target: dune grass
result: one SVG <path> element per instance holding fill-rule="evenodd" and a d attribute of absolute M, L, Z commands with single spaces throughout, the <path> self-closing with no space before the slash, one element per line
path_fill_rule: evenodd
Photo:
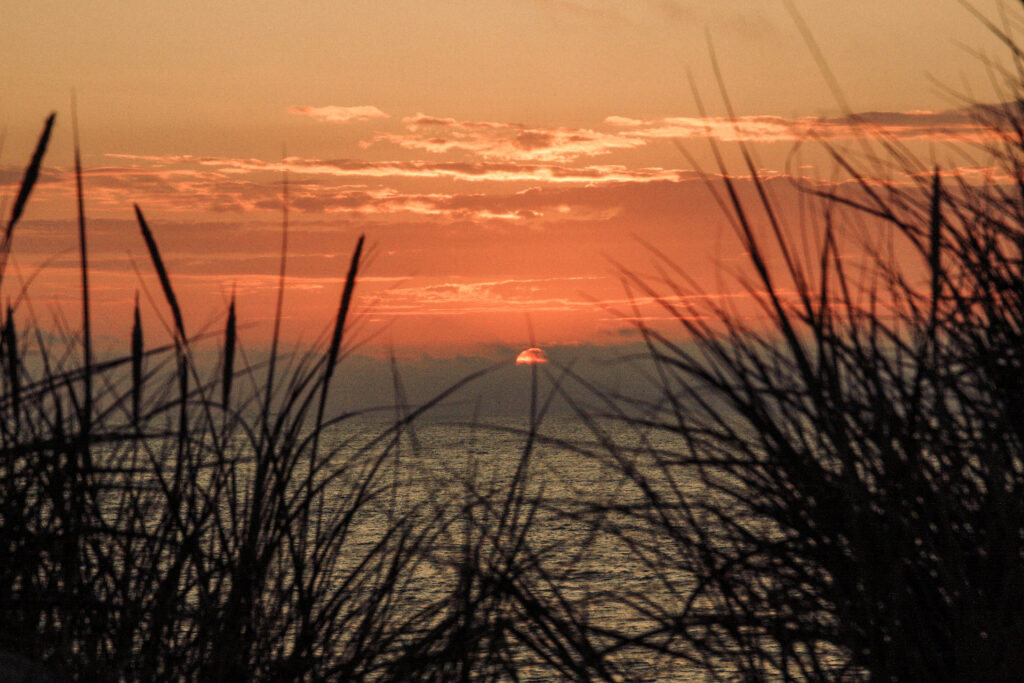
<path fill-rule="evenodd" d="M 839 151 L 834 158 L 853 177 L 858 189 L 811 188 L 820 201 L 814 223 L 794 225 L 774 202 L 749 151 L 742 149 L 757 200 L 743 201 L 727 168 L 711 186 L 749 255 L 748 292 L 760 305 L 766 327 L 713 300 L 695 313 L 674 303 L 700 289 L 668 259 L 659 256 L 664 276 L 657 282 L 625 273 L 635 291 L 658 298 L 686 333 L 681 337 L 641 325 L 661 395 L 652 402 L 598 394 L 620 433 L 644 433 L 647 445 L 628 450 L 609 438 L 599 458 L 630 483 L 641 504 L 593 503 L 589 513 L 605 532 L 617 536 L 662 586 L 657 599 L 627 591 L 613 599 L 648 625 L 642 634 L 619 632 L 620 648 L 637 648 L 688 663 L 715 680 L 1010 680 L 1021 670 L 1024 600 L 1024 208 L 1021 159 L 1021 92 L 1016 89 L 1011 104 L 988 108 L 984 116 L 998 142 L 988 151 L 1011 181 L 969 182 L 954 172 L 926 171 L 890 140 L 889 157 L 914 183 L 880 185 Z M 809 235 L 818 247 L 805 257 Z"/>
<path fill-rule="evenodd" d="M 208 378 L 193 358 L 193 345 L 155 234 L 138 205 L 134 212 L 173 321 L 173 344 L 146 349 L 137 298 L 130 341 L 124 355 L 98 363 L 91 347 L 86 224 L 81 193 L 81 168 L 75 144 L 84 331 L 55 349 L 33 322 L 22 329 L 17 311 L 8 308 L 0 336 L 3 355 L 0 401 L 0 573 L 0 649 L 72 678 L 142 680 L 286 680 L 300 678 L 361 679 L 379 674 L 434 613 L 418 613 L 404 604 L 403 592 L 442 520 L 417 508 L 381 512 L 393 492 L 385 473 L 396 453 L 398 425 L 377 434 L 354 434 L 325 446 L 320 437 L 327 428 L 341 431 L 356 414 L 327 415 L 327 398 L 339 361 L 363 245 L 360 237 L 352 255 L 328 348 L 291 361 L 274 352 L 263 367 L 250 366 L 241 353 L 233 298 L 227 313 L 218 371 Z M 38 176 L 55 118 L 50 116 L 27 170 L 0 245 L 0 270 L 6 262 L 15 229 Z M 366 538 L 367 519 L 378 533 Z"/>

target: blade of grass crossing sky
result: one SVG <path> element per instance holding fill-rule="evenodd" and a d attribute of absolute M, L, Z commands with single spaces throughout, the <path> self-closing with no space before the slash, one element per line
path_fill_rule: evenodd
<path fill-rule="evenodd" d="M 83 436 L 87 443 L 91 429 L 93 397 L 92 386 L 92 369 L 93 359 L 88 272 L 88 256 L 83 191 L 81 158 L 76 103 L 73 94 L 72 99 L 72 120 L 78 228 L 82 299 L 83 361 L 84 395 L 81 420 Z"/>
<path fill-rule="evenodd" d="M 43 159 L 48 145 L 55 119 L 56 113 L 51 113 L 47 119 L 32 157 L 24 173 L 21 184 L 0 244 L 0 284 L 2 282 L 8 256 L 10 252 L 13 229 L 21 216 L 30 194 L 38 178 Z"/>

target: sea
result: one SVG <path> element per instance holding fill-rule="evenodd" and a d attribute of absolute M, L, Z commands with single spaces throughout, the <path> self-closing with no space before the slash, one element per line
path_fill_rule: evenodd
<path fill-rule="evenodd" d="M 592 421 L 576 416 L 556 416 L 533 422 L 526 417 L 461 420 L 421 418 L 395 431 L 393 421 L 364 419 L 338 425 L 323 433 L 324 445 L 332 444 L 339 463 L 388 451 L 374 475 L 380 485 L 374 514 L 366 517 L 353 541 L 367 552 L 405 514 L 435 520 L 438 530 L 422 563 L 402 588 L 401 598 L 411 613 L 450 598 L 459 578 L 458 564 L 470 545 L 492 574 L 508 573 L 533 600 L 563 617 L 567 608 L 590 627 L 616 637 L 595 637 L 595 643 L 625 642 L 649 633 L 684 604 L 693 586 L 689 574 L 672 565 L 676 551 L 666 537 L 658 538 L 640 511 L 649 495 L 700 495 L 700 483 L 676 479 L 679 474 L 664 465 L 681 447 L 672 434 L 610 420 Z M 612 658 L 633 681 L 701 680 L 701 676 L 683 659 L 625 646 Z M 523 644 L 510 646 L 523 659 L 516 664 L 519 680 L 551 680 L 553 671 Z M 527 613 L 527 605 L 507 595 L 490 606 L 493 620 Z"/>
<path fill-rule="evenodd" d="M 424 415 L 408 421 L 401 415 L 348 417 L 321 429 L 317 457 L 325 465 L 317 480 L 322 494 L 310 508 L 314 519 L 342 520 L 356 509 L 341 536 L 314 520 L 306 529 L 310 542 L 319 531 L 341 542 L 329 556 L 329 576 L 341 595 L 355 590 L 358 611 L 385 610 L 390 624 L 412 624 L 398 640 L 413 641 L 472 601 L 473 631 L 501 633 L 513 681 L 563 680 L 567 673 L 543 659 L 567 641 L 560 629 L 586 630 L 595 649 L 611 648 L 609 659 L 626 681 L 687 681 L 704 679 L 682 655 L 685 647 L 660 631 L 693 595 L 693 579 L 685 570 L 687 549 L 674 541 L 671 528 L 644 505 L 653 497 L 700 499 L 704 486 L 685 472 L 683 443 L 670 430 L 654 430 L 638 422 L 555 414 L 533 419 L 524 416 L 457 418 Z M 253 461 L 246 454 L 256 430 L 233 436 L 239 457 L 227 465 L 232 489 L 220 489 L 220 528 L 237 534 L 251 504 Z M 410 559 L 399 566 L 384 605 L 364 599 L 387 574 L 397 529 L 411 529 L 405 551 Z M 270 586 L 287 584 L 290 580 L 290 535 L 271 571 Z M 303 495 L 305 461 L 299 457 L 288 482 L 289 495 Z M 166 450 L 165 472 L 174 467 L 175 441 L 160 441 Z M 154 481 L 150 489 L 157 507 L 145 508 L 158 519 L 162 489 Z M 202 469 L 201 489 L 213 491 L 213 470 Z M 634 646 L 641 638 L 673 652 Z M 209 540 L 211 553 L 221 546 L 216 532 Z M 124 514 L 122 508 L 111 508 L 111 519 Z M 126 462 L 123 449 L 117 461 Z"/>

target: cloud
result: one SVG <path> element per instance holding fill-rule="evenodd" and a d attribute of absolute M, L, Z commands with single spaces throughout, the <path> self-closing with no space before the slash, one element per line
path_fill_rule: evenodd
<path fill-rule="evenodd" d="M 136 201 L 148 212 L 162 211 L 214 221 L 239 220 L 249 212 L 260 212 L 261 220 L 282 210 L 280 175 L 289 172 L 289 207 L 304 220 L 350 220 L 391 227 L 416 222 L 433 225 L 465 224 L 492 230 L 523 229 L 532 235 L 553 230 L 560 233 L 588 226 L 595 232 L 577 239 L 594 239 L 606 230 L 661 231 L 684 215 L 710 226 L 723 219 L 708 201 L 706 177 L 692 171 L 651 168 L 631 169 L 621 165 L 587 166 L 501 162 L 358 161 L 291 158 L 281 161 L 211 157 L 111 155 L 131 166 L 105 165 L 87 169 L 84 178 L 91 207 L 106 217 L 119 216 Z M 47 182 L 37 189 L 37 205 L 58 202 L 69 208 L 74 197 L 74 176 L 70 168 L 47 168 Z M 825 190 L 842 188 L 847 178 L 826 180 L 763 170 L 760 175 L 790 195 L 798 186 Z M 1012 183 L 1014 179 L 997 167 L 967 166 L 943 169 L 942 175 L 969 183 Z M 917 186 L 922 179 L 908 174 L 870 181 L 889 186 Z M 1 166 L 0 173 L 9 170 L 8 184 L 0 186 L 0 192 L 15 192 L 18 174 Z M 747 176 L 732 174 L 741 191 L 748 187 Z M 463 180 L 464 184 L 425 181 Z"/>
<path fill-rule="evenodd" d="M 367 311 L 375 315 L 389 316 L 416 316 L 463 315 L 486 313 L 506 313 L 512 311 L 529 311 L 535 313 L 540 311 L 559 312 L 594 310 L 595 303 L 585 298 L 566 296 L 564 291 L 577 289 L 606 278 L 594 276 L 567 276 L 565 277 L 507 279 L 492 281 L 446 281 L 420 286 L 394 287 L 382 292 L 374 303 L 367 305 Z"/>
<path fill-rule="evenodd" d="M 334 123 L 347 123 L 355 121 L 361 121 L 390 118 L 390 116 L 373 105 L 365 105 L 349 107 L 330 105 L 321 107 L 305 106 L 292 106 L 288 108 L 288 113 L 310 117 L 319 121 Z"/>
<path fill-rule="evenodd" d="M 417 131 L 423 128 L 444 127 L 452 129 L 475 130 L 475 129 L 494 130 L 521 129 L 525 127 L 520 124 L 514 124 L 498 122 L 462 120 L 452 118 L 428 116 L 422 113 L 418 113 L 414 116 L 402 118 L 402 122 L 412 131 Z"/>
<path fill-rule="evenodd" d="M 419 113 L 401 119 L 405 131 L 378 132 L 360 143 L 364 148 L 385 144 L 430 155 L 467 155 L 476 159 L 434 161 L 429 158 L 399 161 L 348 159 L 288 159 L 281 162 L 224 158 L 119 156 L 128 159 L 221 166 L 225 172 L 270 171 L 343 176 L 428 178 L 435 177 L 482 181 L 593 182 L 668 180 L 674 172 L 659 168 L 631 168 L 618 164 L 583 164 L 579 161 L 623 151 L 638 150 L 661 140 L 712 139 L 724 142 L 770 143 L 863 138 L 965 142 L 991 142 L 999 139 L 1010 104 L 995 104 L 942 111 L 864 112 L 838 117 L 785 117 L 773 115 L 730 117 L 671 116 L 645 119 L 620 115 L 606 116 L 602 127 L 584 128 L 529 126 L 520 123 L 440 117 Z M 388 116 L 375 107 L 291 107 L 291 112 L 326 121 L 347 122 Z"/>
<path fill-rule="evenodd" d="M 108 154 L 105 163 L 85 169 L 85 180 L 90 203 L 109 217 L 136 201 L 150 211 L 203 212 L 203 219 L 220 220 L 252 211 L 280 212 L 282 204 L 280 177 L 289 174 L 289 205 L 307 221 L 318 215 L 340 220 L 362 220 L 388 226 L 418 222 L 434 225 L 464 223 L 491 230 L 524 229 L 532 233 L 589 225 L 600 231 L 610 225 L 625 231 L 660 229 L 676 216 L 698 214 L 708 225 L 721 217 L 709 215 L 701 174 L 680 168 L 590 162 L 592 156 L 609 150 L 639 148 L 663 139 L 711 137 L 724 141 L 775 143 L 813 137 L 828 140 L 857 136 L 959 141 L 989 139 L 1004 133 L 995 125 L 1014 114 L 1006 103 L 942 111 L 865 112 L 850 116 L 789 118 L 764 115 L 729 118 L 610 116 L 594 129 L 529 127 L 523 124 L 417 115 L 403 119 L 402 144 L 448 147 L 468 151 L 480 158 L 451 159 L 426 156 L 411 159 L 289 158 L 281 160 L 205 156 Z M 74 174 L 66 167 L 45 168 L 32 206 L 63 205 L 51 215 L 63 215 L 74 199 Z M 1013 183 L 1003 170 L 981 165 L 942 169 L 943 174 L 972 183 Z M 839 188 L 849 177 L 821 179 L 810 165 L 804 178 L 768 168 L 761 171 L 762 179 L 805 181 Z M 0 165 L 0 192 L 15 193 L 23 171 L 18 165 Z M 919 181 L 910 169 L 873 182 L 891 185 L 916 185 Z"/>
<path fill-rule="evenodd" d="M 396 178 L 419 179 L 440 178 L 476 182 L 527 182 L 569 184 L 588 184 L 676 180 L 690 172 L 655 167 L 633 168 L 617 164 L 574 166 L 545 163 L 479 161 L 475 162 L 407 161 L 371 161 L 352 159 L 313 159 L 290 157 L 282 161 L 270 161 L 223 157 L 199 157 L 187 155 L 163 156 L 108 154 L 107 157 L 133 161 L 147 161 L 164 166 L 173 164 L 214 168 L 224 173 L 239 174 L 254 172 L 287 173 L 299 175 L 370 178 Z"/>
<path fill-rule="evenodd" d="M 809 117 L 789 118 L 772 115 L 757 115 L 732 118 L 673 116 L 647 120 L 617 115 L 605 117 L 604 123 L 610 130 L 556 127 L 530 127 L 516 123 L 464 120 L 419 114 L 401 119 L 407 130 L 402 133 L 379 133 L 363 146 L 384 143 L 433 154 L 466 153 L 485 159 L 521 162 L 565 162 L 643 147 L 655 140 L 709 138 L 727 142 L 753 142 L 760 143 L 793 142 L 814 138 L 827 140 L 863 137 L 882 137 L 944 141 L 991 140 L 996 132 L 992 123 L 1007 104 L 942 111 L 866 112 L 840 117 Z"/>
<path fill-rule="evenodd" d="M 129 167 L 111 164 L 89 168 L 83 173 L 91 205 L 112 215 L 136 202 L 149 211 L 160 210 L 182 213 L 236 214 L 257 211 L 280 212 L 282 204 L 280 174 L 289 173 L 289 207 L 301 214 L 340 214 L 391 221 L 389 217 L 416 216 L 473 222 L 557 220 L 561 223 L 607 219 L 618 211 L 617 205 L 578 201 L 582 197 L 559 195 L 556 188 L 590 188 L 669 183 L 697 179 L 696 174 L 662 169 L 631 169 L 621 166 L 568 167 L 549 165 L 478 162 L 371 162 L 290 158 L 284 161 L 178 156 L 110 155 L 113 159 L 132 162 Z M 67 202 L 74 198 L 74 177 L 70 168 L 47 168 L 47 183 L 37 190 L 37 200 Z M 475 185 L 458 188 L 448 184 L 423 187 L 422 180 L 465 180 Z M 16 191 L 17 175 L 11 172 L 8 184 L 0 184 L 0 191 Z M 477 192 L 476 182 L 490 183 Z"/>
<path fill-rule="evenodd" d="M 449 280 L 430 284 L 392 287 L 377 293 L 373 301 L 364 305 L 366 314 L 383 317 L 410 317 L 465 316 L 479 314 L 507 314 L 511 312 L 578 314 L 595 315 L 598 322 L 636 323 L 640 321 L 695 320 L 704 318 L 703 314 L 692 311 L 709 302 L 734 301 L 752 301 L 765 294 L 761 292 L 740 291 L 713 293 L 676 293 L 659 296 L 646 295 L 593 297 L 583 292 L 596 290 L 608 294 L 618 289 L 618 278 L 602 275 L 506 279 L 498 281 Z M 783 298 L 797 299 L 795 292 L 780 291 Z M 666 308 L 674 312 L 666 315 Z"/>
<path fill-rule="evenodd" d="M 522 124 L 485 121 L 471 121 L 437 117 L 420 113 L 402 120 L 408 133 L 383 133 L 376 136 L 372 143 L 391 143 L 403 148 L 441 154 L 456 151 L 466 152 L 488 159 L 502 159 L 516 161 L 564 161 L 606 154 L 616 150 L 629 149 L 645 146 L 646 141 L 640 138 L 579 128 L 549 127 L 528 127 Z"/>
<path fill-rule="evenodd" d="M 614 115 L 605 118 L 604 123 L 618 130 L 620 136 L 647 140 L 709 138 L 727 142 L 751 142 L 760 143 L 793 142 L 811 139 L 829 140 L 864 137 L 910 139 L 959 142 L 971 140 L 993 140 L 997 134 L 998 113 L 1004 105 L 995 105 L 934 112 L 928 111 L 890 112 L 875 111 L 858 113 L 840 117 L 811 117 L 791 118 L 769 115 L 744 116 L 735 118 L 717 117 L 669 117 L 646 120 Z"/>

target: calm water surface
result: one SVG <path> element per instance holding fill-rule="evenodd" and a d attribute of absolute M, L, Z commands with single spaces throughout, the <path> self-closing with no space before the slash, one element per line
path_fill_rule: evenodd
<path fill-rule="evenodd" d="M 583 609 L 592 622 L 624 633 L 638 633 L 651 625 L 623 600 L 663 606 L 682 599 L 688 586 L 685 576 L 666 574 L 639 561 L 635 553 L 614 534 L 595 532 L 602 517 L 593 513 L 594 506 L 635 504 L 643 499 L 640 491 L 619 472 L 606 446 L 582 422 L 572 419 L 545 419 L 528 450 L 528 424 L 524 419 L 472 424 L 432 421 L 420 421 L 397 442 L 394 456 L 377 475 L 386 490 L 378 500 L 376 510 L 360 528 L 357 542 L 369 548 L 396 516 L 413 509 L 457 519 L 461 506 L 472 504 L 476 524 L 493 533 L 499 527 L 512 486 L 518 477 L 531 504 L 521 507 L 517 528 L 529 527 L 524 534 L 530 550 L 541 558 L 541 566 L 553 576 L 558 591 Z M 453 572 L 444 571 L 445 560 L 457 558 L 466 526 L 457 522 L 437 538 L 432 551 L 433 557 L 403 589 L 410 605 L 424 605 L 443 598 L 452 586 Z M 338 447 L 337 458 L 352 458 L 362 439 L 338 446 L 355 433 L 379 434 L 384 423 L 370 421 L 341 426 L 325 434 L 324 445 Z M 602 436 L 613 439 L 619 449 L 672 449 L 672 439 L 612 429 Z M 632 672 L 640 680 L 689 680 L 692 675 L 663 669 L 655 662 L 639 658 L 631 663 Z"/>

